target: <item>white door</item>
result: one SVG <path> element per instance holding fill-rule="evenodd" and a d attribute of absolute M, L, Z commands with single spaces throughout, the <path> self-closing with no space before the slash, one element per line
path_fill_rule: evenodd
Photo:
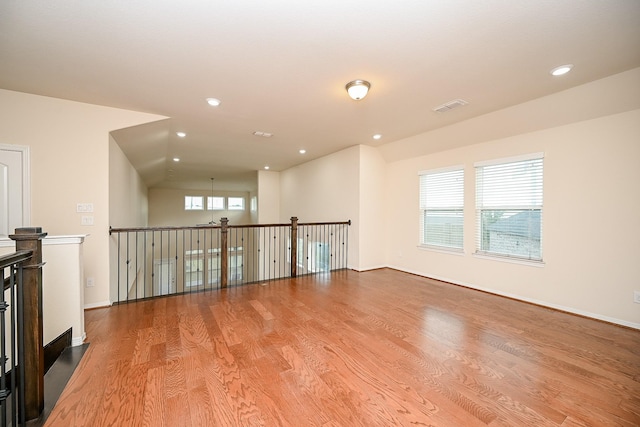
<path fill-rule="evenodd" d="M 28 153 L 28 147 L 17 146 L 0 144 L 0 236 L 6 236 L 14 233 L 15 229 L 20 227 L 29 225 L 30 212 L 29 212 Z"/>

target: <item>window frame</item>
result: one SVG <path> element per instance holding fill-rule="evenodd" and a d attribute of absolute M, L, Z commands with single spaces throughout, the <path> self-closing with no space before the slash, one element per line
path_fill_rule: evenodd
<path fill-rule="evenodd" d="M 199 196 L 185 195 L 184 198 L 184 210 L 187 211 L 200 211 L 204 210 L 204 198 L 203 196 Z M 197 199 L 200 199 L 200 203 L 199 206 L 200 207 L 192 202 Z M 188 205 L 187 201 L 188 199 L 192 201 Z"/>
<path fill-rule="evenodd" d="M 456 165 L 448 167 L 419 171 L 419 206 L 420 212 L 419 247 L 433 250 L 457 253 L 464 253 L 464 241 L 465 237 L 464 218 L 465 197 L 464 193 L 465 183 L 465 165 Z M 451 241 L 459 239 L 459 243 L 447 243 L 443 241 L 428 240 L 428 230 L 426 218 L 432 213 L 437 212 L 451 214 L 450 218 L 456 218 L 460 223 L 460 233 L 441 234 L 442 239 L 446 237 Z M 452 191 L 457 193 L 450 198 L 451 204 L 443 204 L 444 199 L 442 193 Z M 440 179 L 440 185 L 434 189 L 433 185 L 437 182 L 430 182 L 430 178 Z M 459 180 L 459 184 L 450 185 Z"/>
<path fill-rule="evenodd" d="M 245 198 L 241 196 L 228 196 L 227 199 L 227 210 L 232 211 L 244 211 L 245 209 Z M 231 199 L 237 199 L 242 201 L 241 207 L 236 207 L 232 206 Z"/>
<path fill-rule="evenodd" d="M 476 200 L 475 213 L 476 232 L 475 239 L 475 256 L 536 265 L 543 264 L 544 170 L 544 153 L 533 153 L 526 155 L 496 159 L 474 163 L 476 184 L 475 193 Z M 491 239 L 486 233 L 493 233 L 502 240 L 493 250 L 485 245 L 491 244 Z M 491 212 L 501 215 L 487 224 L 486 215 Z M 503 220 L 504 231 L 496 230 L 495 224 Z M 526 229 L 526 234 L 517 234 Z M 500 243 L 505 249 L 499 250 Z M 508 249 L 509 245 L 517 249 Z M 505 201 L 497 201 L 502 197 Z M 531 171 L 525 171 L 526 166 Z"/>
<path fill-rule="evenodd" d="M 206 200 L 207 202 L 207 210 L 210 211 L 221 211 L 225 210 L 225 203 L 226 201 L 224 196 L 207 196 Z M 213 207 L 212 205 L 213 203 L 213 199 L 217 199 L 222 201 L 222 207 Z"/>

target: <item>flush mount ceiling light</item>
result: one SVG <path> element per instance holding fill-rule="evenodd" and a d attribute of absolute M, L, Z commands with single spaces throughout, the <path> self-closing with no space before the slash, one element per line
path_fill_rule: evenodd
<path fill-rule="evenodd" d="M 381 139 L 382 135 L 380 134 L 375 134 L 374 136 L 373 134 L 373 139 L 377 140 Z"/>
<path fill-rule="evenodd" d="M 222 102 L 218 99 L 214 98 L 207 98 L 206 100 L 209 105 L 212 106 L 216 107 L 220 105 L 221 103 Z"/>
<path fill-rule="evenodd" d="M 176 135 L 181 138 L 184 138 L 186 135 L 186 133 L 184 132 L 176 132 Z"/>
<path fill-rule="evenodd" d="M 573 68 L 573 64 L 567 64 L 555 68 L 550 71 L 550 73 L 554 76 L 560 76 L 565 74 L 569 72 Z"/>
<path fill-rule="evenodd" d="M 265 170 L 269 170 L 271 168 L 267 165 L 265 166 L 264 167 Z"/>
<path fill-rule="evenodd" d="M 175 162 L 179 162 L 180 160 L 180 158 L 176 157 L 174 157 L 173 160 Z"/>
<path fill-rule="evenodd" d="M 305 154 L 306 152 L 306 150 L 304 149 L 300 149 L 299 152 L 301 154 Z"/>
<path fill-rule="evenodd" d="M 350 97 L 354 100 L 360 100 L 364 98 L 367 94 L 371 86 L 369 82 L 362 80 L 355 80 L 346 84 L 346 89 Z"/>

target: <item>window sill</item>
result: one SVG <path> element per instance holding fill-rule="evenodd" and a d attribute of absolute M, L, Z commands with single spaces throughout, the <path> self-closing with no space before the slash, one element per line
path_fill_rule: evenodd
<path fill-rule="evenodd" d="M 497 261 L 530 266 L 535 267 L 541 268 L 545 266 L 545 261 L 540 261 L 530 260 L 512 257 L 479 253 L 474 253 L 473 256 L 477 258 Z"/>
<path fill-rule="evenodd" d="M 464 256 L 464 250 L 460 248 L 450 248 L 437 246 L 425 245 L 418 245 L 418 249 L 448 254 L 462 256 Z"/>

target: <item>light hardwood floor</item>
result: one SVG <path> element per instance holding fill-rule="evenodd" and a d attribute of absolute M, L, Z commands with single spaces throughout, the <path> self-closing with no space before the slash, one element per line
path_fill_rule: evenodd
<path fill-rule="evenodd" d="M 391 270 L 386 269 L 360 273 L 348 271 L 160 299 L 86 311 L 88 350 L 49 418 L 45 426 L 451 426 L 640 426 L 640 331 L 629 329 Z"/>

